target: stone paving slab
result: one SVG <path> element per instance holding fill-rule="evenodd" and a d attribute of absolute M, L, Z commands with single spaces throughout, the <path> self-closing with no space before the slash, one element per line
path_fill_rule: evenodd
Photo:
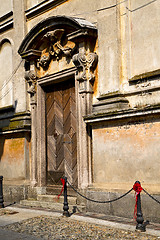
<path fill-rule="evenodd" d="M 12 207 L 6 207 L 4 211 L 4 209 L 0 209 L 0 226 L 4 226 L 18 222 L 29 219 L 30 218 L 39 217 L 37 216 L 44 215 L 59 216 L 63 215 L 59 213 L 52 213 L 45 211 L 35 210 L 27 209 Z M 6 214 L 3 214 L 3 212 L 6 212 Z M 12 212 L 10 215 L 9 211 Z"/>

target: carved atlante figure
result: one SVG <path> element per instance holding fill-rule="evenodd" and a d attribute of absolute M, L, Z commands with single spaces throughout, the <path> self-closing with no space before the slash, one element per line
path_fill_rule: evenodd
<path fill-rule="evenodd" d="M 48 67 L 49 64 L 52 58 L 56 58 L 56 60 L 59 60 L 60 57 L 63 53 L 66 57 L 70 57 L 76 46 L 74 42 L 68 41 L 64 35 L 65 32 L 64 29 L 55 29 L 57 30 L 47 32 L 43 37 L 42 40 L 47 40 L 49 47 L 43 50 L 42 53 L 39 63 L 43 68 Z M 65 44 L 63 44 L 63 42 L 68 42 Z M 64 41 L 62 41 L 62 38 L 64 38 Z"/>

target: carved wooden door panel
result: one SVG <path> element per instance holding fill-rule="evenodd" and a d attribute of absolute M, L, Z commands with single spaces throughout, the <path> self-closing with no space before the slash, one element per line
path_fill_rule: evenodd
<path fill-rule="evenodd" d="M 61 184 L 60 178 L 67 175 L 69 181 L 76 186 L 77 184 L 77 149 L 76 126 L 76 110 L 75 93 L 74 80 L 70 80 L 68 81 L 62 82 L 58 84 L 54 84 L 50 89 L 50 90 L 46 92 L 46 111 L 47 133 L 47 138 L 46 142 L 47 150 L 47 184 L 52 185 Z"/>

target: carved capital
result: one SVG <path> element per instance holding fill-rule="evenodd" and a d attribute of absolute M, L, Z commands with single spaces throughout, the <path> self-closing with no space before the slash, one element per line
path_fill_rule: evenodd
<path fill-rule="evenodd" d="M 37 80 L 36 72 L 33 70 L 28 70 L 30 71 L 26 71 L 25 74 L 25 78 L 27 82 L 29 85 L 28 91 L 27 91 L 32 97 L 36 92 L 36 78 Z"/>
<path fill-rule="evenodd" d="M 90 53 L 86 55 L 87 54 L 81 53 L 77 53 L 79 54 L 75 54 L 72 58 L 72 60 L 77 69 L 77 73 L 76 78 L 80 82 L 81 87 L 81 91 L 83 89 L 85 91 L 90 91 L 91 86 L 87 87 L 89 85 L 82 82 L 86 81 L 90 81 L 88 82 L 92 85 L 94 81 L 95 77 L 94 70 L 95 70 L 98 59 L 98 57 L 96 53 Z"/>

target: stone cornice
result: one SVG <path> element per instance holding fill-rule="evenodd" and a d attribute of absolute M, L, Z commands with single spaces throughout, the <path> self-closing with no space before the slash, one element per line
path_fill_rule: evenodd
<path fill-rule="evenodd" d="M 0 17 L 0 33 L 9 29 L 13 28 L 13 11 L 10 11 L 4 15 Z"/>
<path fill-rule="evenodd" d="M 156 70 L 148 72 L 133 76 L 133 77 L 129 79 L 129 81 L 130 83 L 139 81 L 140 82 L 144 81 L 145 80 L 156 80 L 157 77 L 159 80 L 160 76 L 160 69 L 159 69 L 157 70 Z"/>
<path fill-rule="evenodd" d="M 15 107 L 14 105 L 7 105 L 9 106 L 1 107 L 0 108 L 0 113 L 5 113 L 7 110 L 7 112 L 12 111 L 14 111 Z"/>
<path fill-rule="evenodd" d="M 100 122 L 107 122 L 115 120 L 122 120 L 132 118 L 132 120 L 136 118 L 147 117 L 151 116 L 152 117 L 158 114 L 159 116 L 160 112 L 160 105 L 150 105 L 152 106 L 148 106 L 137 108 L 132 109 L 130 108 L 122 110 L 113 110 L 109 109 L 108 111 L 99 112 L 90 114 L 91 115 L 84 116 L 84 119 L 85 123 L 90 124 L 92 124 Z"/>
<path fill-rule="evenodd" d="M 0 135 L 8 134 L 17 132 L 24 132 L 29 131 L 30 133 L 31 127 L 31 121 L 30 112 L 22 112 L 18 113 L 15 113 L 15 114 L 11 116 L 5 117 L 5 121 L 6 120 L 10 121 L 8 125 L 4 125 L 0 130 Z M 0 118 L 0 122 L 4 123 L 4 119 L 3 118 Z"/>
<path fill-rule="evenodd" d="M 12 28 L 13 28 L 13 22 L 14 24 L 13 19 L 12 17 L 11 19 L 4 22 L 5 23 L 0 24 L 0 33 Z"/>
<path fill-rule="evenodd" d="M 31 8 L 30 8 L 25 11 L 27 21 L 28 20 L 29 20 L 36 17 L 41 14 L 51 9 L 52 8 L 57 6 L 69 0 L 50 0 L 48 1 L 43 1 L 40 3 Z"/>
<path fill-rule="evenodd" d="M 12 17 L 13 19 L 13 11 L 11 11 L 9 12 L 4 15 L 0 17 L 0 22 L 1 24 L 11 19 Z"/>

